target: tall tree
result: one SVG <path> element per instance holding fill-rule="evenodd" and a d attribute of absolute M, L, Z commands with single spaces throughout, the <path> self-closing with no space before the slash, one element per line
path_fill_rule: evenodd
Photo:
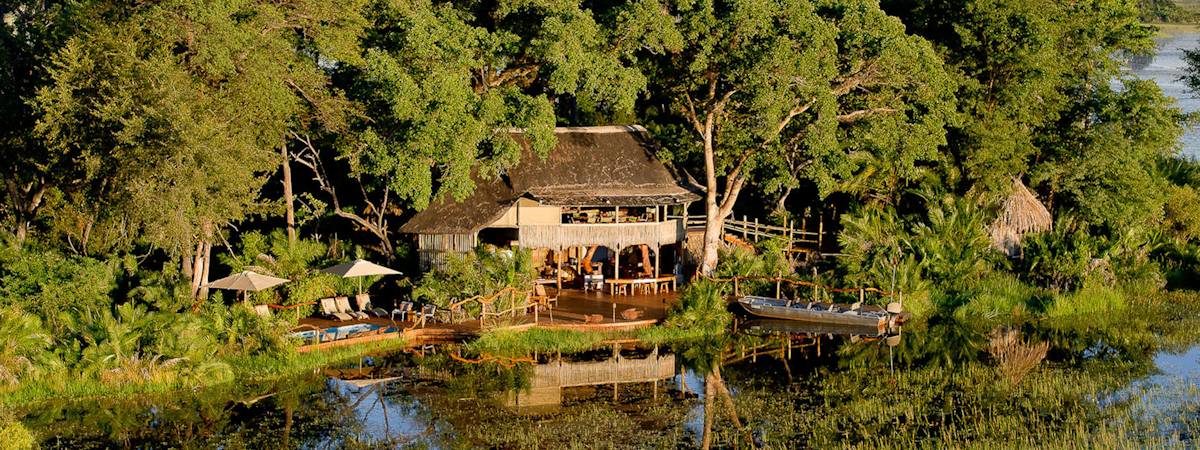
<path fill-rule="evenodd" d="M 659 128 L 664 136 L 683 136 L 676 158 L 697 158 L 704 169 L 706 220 L 701 273 L 709 273 L 716 265 L 719 240 L 725 219 L 731 214 L 740 194 L 748 186 L 791 186 L 801 177 L 813 180 L 827 192 L 837 179 L 854 171 L 852 155 L 859 152 L 892 152 L 909 167 L 916 161 L 933 157 L 940 142 L 952 85 L 931 47 L 922 39 L 906 35 L 899 21 L 882 13 L 875 2 L 868 0 L 840 0 L 818 1 L 783 0 L 779 1 L 682 1 L 670 3 L 670 12 L 687 45 L 681 51 L 648 63 L 652 81 L 663 96 L 676 99 L 665 112 L 679 118 L 676 124 Z"/>
<path fill-rule="evenodd" d="M 364 112 L 352 125 L 352 131 L 322 142 L 316 136 L 302 136 L 304 143 L 294 156 L 311 170 L 334 213 L 374 237 L 382 254 L 393 256 L 388 219 L 400 214 L 402 204 L 420 210 L 439 195 L 462 199 L 472 191 L 477 177 L 494 177 L 518 161 L 522 152 L 508 132 L 513 128 L 525 129 L 539 155 L 544 156 L 554 143 L 555 107 L 563 97 L 601 111 L 630 111 L 638 94 L 645 89 L 646 80 L 629 60 L 635 50 L 660 51 L 668 45 L 678 46 L 678 36 L 655 34 L 667 17 L 651 2 L 621 3 L 589 10 L 577 2 L 506 0 L 495 2 L 438 2 L 427 0 L 376 2 L 369 13 L 372 25 L 363 42 L 363 63 L 338 67 L 338 80 Z M 339 179 L 330 167 L 335 157 L 349 165 L 349 180 Z M 348 197 L 339 188 L 349 184 L 353 189 Z"/>
<path fill-rule="evenodd" d="M 46 64 L 55 51 L 71 36 L 84 30 L 98 11 L 87 2 L 56 2 L 33 0 L 0 3 L 0 113 L 5 119 L 0 125 L 0 177 L 3 191 L 0 197 L 0 222 L 21 242 L 25 241 L 52 195 L 52 186 L 73 182 L 77 175 L 71 156 L 46 150 L 33 131 L 37 119 L 29 102 L 39 89 L 50 82 Z"/>
<path fill-rule="evenodd" d="M 67 198 L 56 213 L 66 235 L 85 254 L 94 246 L 145 244 L 183 256 L 183 271 L 190 276 L 194 294 L 201 294 L 207 279 L 211 250 L 222 229 L 256 210 L 258 194 L 267 174 L 278 165 L 277 150 L 286 133 L 312 102 L 312 93 L 324 91 L 327 81 L 320 60 L 356 57 L 354 42 L 362 27 L 351 2 L 337 6 L 318 1 L 281 4 L 247 0 L 234 2 L 166 2 L 136 7 L 120 17 L 68 42 L 55 56 L 50 71 L 53 84 L 40 90 L 34 103 L 40 115 L 36 130 L 50 153 L 67 156 L 79 174 L 74 184 L 56 186 Z"/>

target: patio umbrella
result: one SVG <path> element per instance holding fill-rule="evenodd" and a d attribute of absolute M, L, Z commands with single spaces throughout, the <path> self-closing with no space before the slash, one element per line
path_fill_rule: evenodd
<path fill-rule="evenodd" d="M 403 273 L 390 268 L 386 267 L 360 259 L 355 260 L 347 263 L 340 264 L 320 270 L 323 272 L 339 276 L 343 278 L 392 275 L 403 275 Z M 359 292 L 362 293 L 362 282 L 360 277 L 359 284 Z"/>
<path fill-rule="evenodd" d="M 233 290 L 244 292 L 255 292 L 267 289 L 287 282 L 290 280 L 260 274 L 249 271 L 243 271 L 208 283 L 207 287 L 211 288 Z"/>

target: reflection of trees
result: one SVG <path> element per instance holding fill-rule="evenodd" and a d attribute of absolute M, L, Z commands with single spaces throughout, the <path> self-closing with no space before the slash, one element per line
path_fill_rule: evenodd
<path fill-rule="evenodd" d="M 324 377 L 306 376 L 279 381 L 275 386 L 229 387 L 187 394 L 47 406 L 28 412 L 24 420 L 43 440 L 43 447 L 86 448 L 135 447 L 142 448 L 173 447 L 196 448 L 226 447 L 231 448 L 327 447 L 339 443 L 356 441 L 359 427 L 345 397 L 327 391 Z"/>

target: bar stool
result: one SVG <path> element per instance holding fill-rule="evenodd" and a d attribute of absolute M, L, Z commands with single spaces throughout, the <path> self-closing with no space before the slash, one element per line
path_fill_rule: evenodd
<path fill-rule="evenodd" d="M 654 289 L 653 283 L 643 283 L 640 285 L 642 292 L 642 294 L 648 295 L 653 293 Z"/>
<path fill-rule="evenodd" d="M 617 285 L 616 286 L 616 294 L 619 295 L 628 295 L 629 293 L 628 286 L 630 285 L 626 284 L 619 284 Z"/>
<path fill-rule="evenodd" d="M 663 282 L 659 282 L 659 292 L 671 292 L 671 282 L 669 281 L 661 281 Z"/>

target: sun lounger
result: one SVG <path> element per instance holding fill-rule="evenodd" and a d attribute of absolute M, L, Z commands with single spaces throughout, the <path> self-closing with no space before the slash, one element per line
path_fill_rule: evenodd
<path fill-rule="evenodd" d="M 338 321 L 346 321 L 354 319 L 351 315 L 339 311 L 334 298 L 325 298 L 320 300 L 320 309 L 321 315 L 330 319 Z"/>
<path fill-rule="evenodd" d="M 385 309 L 374 307 L 371 302 L 369 294 L 363 293 L 359 293 L 355 298 L 359 311 L 366 313 L 371 316 L 378 317 L 387 317 L 388 313 Z"/>
<path fill-rule="evenodd" d="M 368 318 L 368 315 L 362 312 L 356 311 L 351 307 L 348 297 L 344 296 L 335 297 L 335 303 L 337 311 L 348 315 L 355 319 L 364 319 Z"/>

